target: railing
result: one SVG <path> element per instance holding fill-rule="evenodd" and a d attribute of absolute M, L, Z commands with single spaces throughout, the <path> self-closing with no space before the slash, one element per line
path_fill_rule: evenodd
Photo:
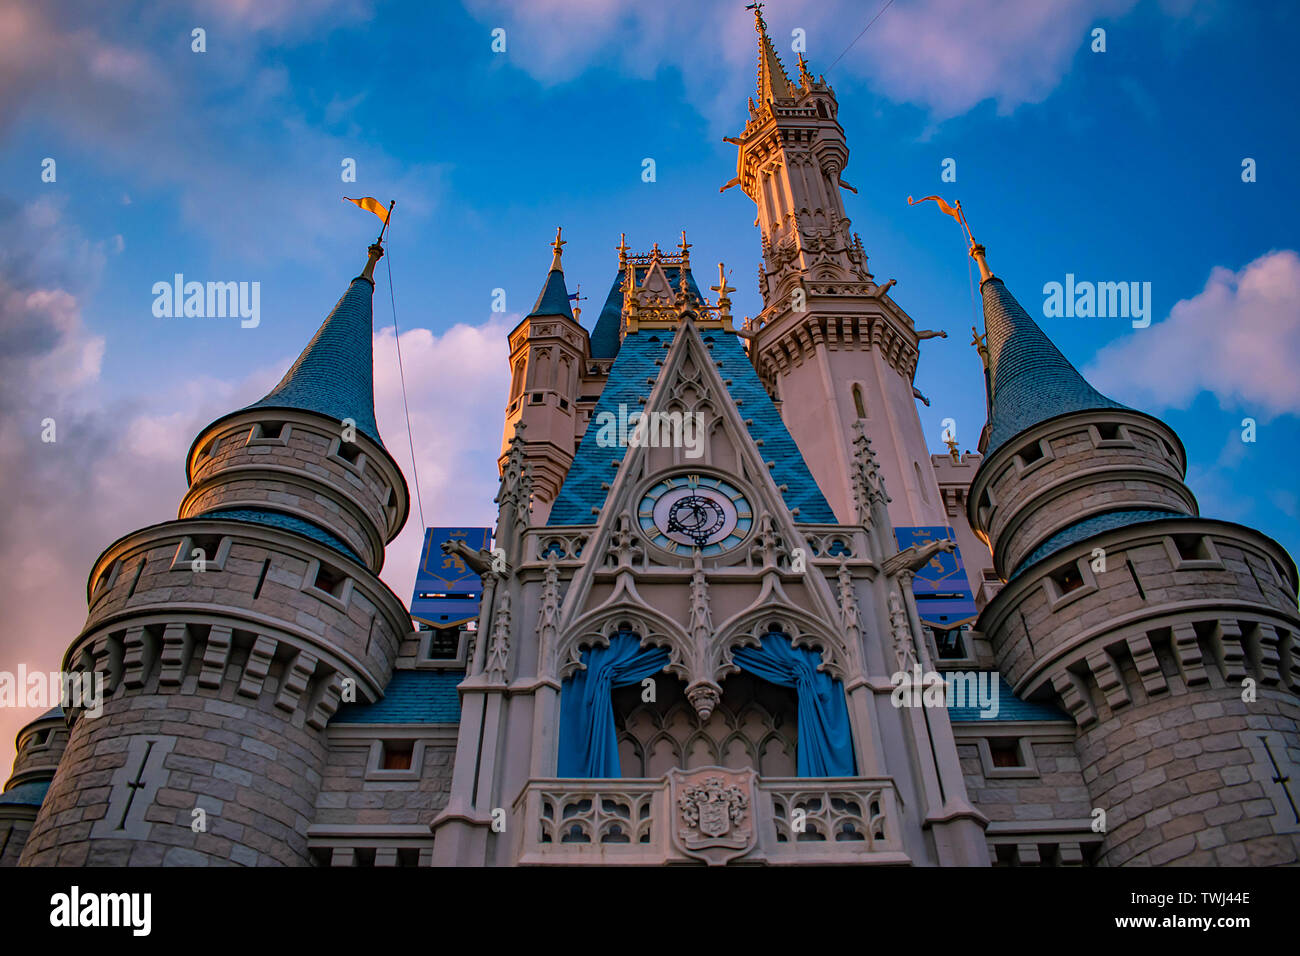
<path fill-rule="evenodd" d="M 517 861 L 522 864 L 625 864 L 636 865 L 695 862 L 709 851 L 692 851 L 670 831 L 675 826 L 684 834 L 681 810 L 685 791 L 668 776 L 657 779 L 632 778 L 611 780 L 543 779 L 531 781 L 514 804 L 514 832 L 521 835 Z M 732 849 L 728 855 L 743 863 L 822 864 L 897 864 L 910 862 L 901 845 L 901 821 L 895 787 L 889 778 L 756 778 L 744 800 L 752 819 L 748 848 Z M 702 838 L 694 832 L 694 844 Z"/>

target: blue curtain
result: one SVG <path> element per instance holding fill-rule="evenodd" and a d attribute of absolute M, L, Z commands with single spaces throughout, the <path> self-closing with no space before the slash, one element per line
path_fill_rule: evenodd
<path fill-rule="evenodd" d="M 618 778 L 620 770 L 611 691 L 615 688 L 637 683 L 659 672 L 669 661 L 669 653 L 661 648 L 642 648 L 637 636 L 623 632 L 611 638 L 609 647 L 595 647 L 583 652 L 582 659 L 586 666 L 564 681 L 561 689 L 557 776 L 576 778 Z"/>
<path fill-rule="evenodd" d="M 810 649 L 793 647 L 785 634 L 772 632 L 761 638 L 761 648 L 743 647 L 733 652 L 733 660 L 744 670 L 773 684 L 796 689 L 798 701 L 797 773 L 801 777 L 854 776 L 856 771 L 847 707 L 841 683 L 817 669 L 821 661 L 820 655 Z"/>

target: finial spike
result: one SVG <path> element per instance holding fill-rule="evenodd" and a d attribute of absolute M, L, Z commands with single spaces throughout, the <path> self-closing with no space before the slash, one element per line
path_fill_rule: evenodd
<path fill-rule="evenodd" d="M 553 260 L 550 269 L 553 271 L 563 271 L 561 259 L 562 257 L 562 246 L 567 243 L 562 238 L 562 228 L 557 226 L 556 238 L 552 244 L 553 250 Z"/>

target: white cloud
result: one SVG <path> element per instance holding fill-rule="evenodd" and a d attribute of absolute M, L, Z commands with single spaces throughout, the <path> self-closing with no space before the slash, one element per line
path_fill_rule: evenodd
<path fill-rule="evenodd" d="M 518 315 L 497 317 L 479 326 L 458 324 L 438 335 L 420 327 L 402 333 L 401 349 L 426 522 L 431 526 L 461 524 L 487 526 L 495 524 L 496 510 L 492 502 L 498 486 L 497 464 L 509 378 L 507 334 L 519 320 Z M 383 579 L 403 601 L 409 603 L 423 540 L 396 356 L 396 341 L 391 326 L 374 336 L 376 412 L 382 438 L 406 476 L 412 499 L 407 525 L 387 549 Z"/>
<path fill-rule="evenodd" d="M 937 121 L 959 115 L 986 100 L 995 100 L 1000 114 L 1045 99 L 1067 74 L 1075 57 L 1090 44 L 1090 27 L 1128 14 L 1137 0 L 996 0 L 984 3 L 954 3 L 950 0 L 917 0 L 892 4 L 832 69 L 832 64 L 881 8 L 852 0 L 793 0 L 765 11 L 769 34 L 789 73 L 796 69 L 791 30 L 801 28 L 806 32 L 809 64 L 814 73 L 827 72 L 832 86 L 844 73 L 866 78 L 887 98 L 925 107 Z M 630 5 L 618 0 L 538 0 L 522 5 L 500 0 L 469 0 L 467 5 L 485 27 L 506 26 L 508 33 L 507 60 L 547 84 L 569 81 L 593 65 L 613 64 L 627 74 L 648 79 L 664 64 L 680 69 L 691 98 L 715 124 L 736 126 L 755 81 L 756 39 L 751 15 L 731 5 L 703 5 L 685 0 Z"/>
<path fill-rule="evenodd" d="M 1176 303 L 1164 321 L 1134 332 L 1100 350 L 1084 375 L 1104 393 L 1139 407 L 1153 410 L 1188 407 L 1201 392 L 1211 392 L 1221 404 L 1265 421 L 1280 414 L 1300 414 L 1300 281 L 1300 255 L 1291 249 L 1267 253 L 1237 272 L 1219 266 L 1213 270 L 1202 293 Z"/>

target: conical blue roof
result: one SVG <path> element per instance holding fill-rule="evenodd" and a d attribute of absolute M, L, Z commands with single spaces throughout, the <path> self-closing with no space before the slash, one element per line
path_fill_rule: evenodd
<path fill-rule="evenodd" d="M 563 271 L 554 267 L 549 273 L 545 284 L 529 317 L 538 316 L 562 316 L 573 319 Z"/>
<path fill-rule="evenodd" d="M 375 419 L 373 389 L 372 310 L 373 282 L 362 276 L 357 276 L 311 340 L 277 386 L 262 399 L 248 408 L 293 408 L 315 412 L 340 421 L 351 418 L 357 429 L 382 446 Z"/>
<path fill-rule="evenodd" d="M 1128 408 L 1096 391 L 1071 364 L 1021 306 L 999 278 L 995 276 L 983 280 L 982 290 L 988 354 L 989 430 L 987 445 L 984 450 L 986 458 L 998 447 L 1032 426 L 1067 413 L 1089 409 Z"/>

